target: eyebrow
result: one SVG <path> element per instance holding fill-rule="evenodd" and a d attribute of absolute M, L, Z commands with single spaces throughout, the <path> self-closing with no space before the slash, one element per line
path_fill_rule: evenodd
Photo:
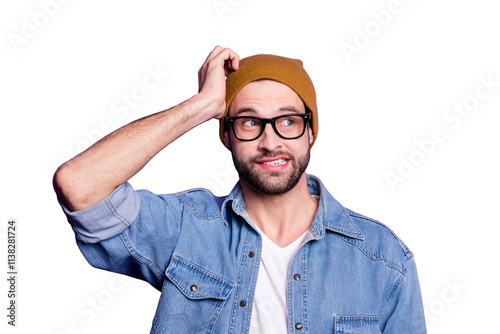
<path fill-rule="evenodd" d="M 291 111 L 295 113 L 300 113 L 300 112 L 296 107 L 292 106 L 285 106 L 278 109 L 281 111 Z"/>
<path fill-rule="evenodd" d="M 257 112 L 255 109 L 248 107 L 242 107 L 235 112 L 235 116 L 239 116 L 241 114 L 246 112 L 249 113 L 253 114 L 257 114 Z M 288 106 L 284 106 L 279 108 L 278 111 L 283 113 L 290 112 L 296 113 L 300 113 L 300 111 L 295 107 L 290 105 Z"/>
<path fill-rule="evenodd" d="M 235 116 L 239 116 L 241 114 L 245 112 L 252 113 L 254 114 L 257 113 L 254 109 L 248 107 L 244 107 L 239 109 L 235 112 Z"/>

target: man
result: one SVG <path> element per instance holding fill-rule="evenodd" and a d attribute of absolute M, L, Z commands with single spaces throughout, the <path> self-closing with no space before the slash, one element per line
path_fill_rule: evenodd
<path fill-rule="evenodd" d="M 331 196 L 318 178 L 306 175 L 310 148 L 317 137 L 318 119 L 314 87 L 300 61 L 272 55 L 257 55 L 240 60 L 232 50 L 218 46 L 209 55 L 199 72 L 199 93 L 175 107 L 135 121 L 115 131 L 60 167 L 54 177 L 54 186 L 60 202 L 75 232 L 79 248 L 92 266 L 146 280 L 162 293 L 150 333 L 426 333 L 416 267 L 412 253 L 395 234 L 382 224 L 343 207 Z M 240 180 L 228 196 L 220 198 L 203 189 L 195 189 L 176 194 L 156 195 L 146 191 L 134 191 L 127 181 L 161 150 L 187 131 L 212 118 L 220 119 L 220 139 L 231 152 Z"/>

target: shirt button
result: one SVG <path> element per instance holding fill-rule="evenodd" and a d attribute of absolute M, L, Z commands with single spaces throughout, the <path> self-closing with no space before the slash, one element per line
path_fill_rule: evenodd
<path fill-rule="evenodd" d="M 301 330 L 303 327 L 304 326 L 300 323 L 296 323 L 295 326 L 295 327 L 297 330 Z"/>
<path fill-rule="evenodd" d="M 245 307 L 247 304 L 245 300 L 241 300 L 239 304 L 241 307 Z"/>
<path fill-rule="evenodd" d="M 301 276 L 299 274 L 295 274 L 293 277 L 296 281 L 300 280 Z"/>
<path fill-rule="evenodd" d="M 192 285 L 191 284 L 190 289 L 192 292 L 196 292 L 198 288 L 197 287 L 196 285 Z"/>
<path fill-rule="evenodd" d="M 255 254 L 253 251 L 250 251 L 248 254 L 249 257 L 252 258 L 256 255 Z"/>

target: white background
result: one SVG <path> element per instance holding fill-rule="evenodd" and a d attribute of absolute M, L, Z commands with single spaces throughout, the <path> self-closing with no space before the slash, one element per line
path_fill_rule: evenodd
<path fill-rule="evenodd" d="M 52 189 L 51 178 L 57 166 L 107 133 L 135 119 L 168 108 L 197 93 L 197 71 L 215 44 L 230 47 L 243 57 L 258 53 L 269 53 L 302 59 L 317 89 L 320 129 L 308 172 L 319 176 L 334 196 L 347 207 L 386 223 L 400 236 L 415 254 L 430 333 L 492 333 L 497 328 L 500 296 L 498 262 L 499 205 L 500 81 L 499 9 L 493 0 L 435 1 L 426 0 L 326 1 L 203 0 L 193 1 L 38 1 L 2 2 L 0 10 L 1 34 L 0 88 L 1 132 L 0 268 L 6 277 L 6 235 L 8 219 L 16 219 L 18 226 L 18 291 L 17 328 L 7 326 L 7 279 L 0 281 L 1 333 L 149 333 L 159 294 L 149 284 L 91 268 L 81 255 Z M 228 151 L 217 141 L 218 122 L 210 121 L 190 132 L 162 152 L 130 181 L 136 189 L 145 188 L 158 193 L 170 193 L 193 187 L 208 187 L 220 195 L 227 193 L 236 180 Z M 147 91 L 141 86 L 150 71 L 161 71 L 156 87 Z M 464 119 L 447 110 L 465 103 L 471 111 Z M 403 174 L 392 188 L 386 178 L 387 173 Z M 126 108 L 121 98 L 134 95 L 133 107 Z M 441 131 L 441 142 L 429 144 L 434 131 Z M 481 77 L 494 83 L 487 88 L 481 82 Z M 357 53 L 343 52 L 348 46 Z M 419 148 L 417 141 L 428 145 Z"/>

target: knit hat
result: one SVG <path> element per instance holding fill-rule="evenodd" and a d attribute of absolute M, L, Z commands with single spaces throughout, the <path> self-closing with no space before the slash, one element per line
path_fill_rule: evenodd
<path fill-rule="evenodd" d="M 228 113 L 230 105 L 237 93 L 247 84 L 254 81 L 262 79 L 270 79 L 286 85 L 292 89 L 301 99 L 312 114 L 312 124 L 313 140 L 311 147 L 316 139 L 318 130 L 318 121 L 315 89 L 310 78 L 304 69 L 303 64 L 301 60 L 266 54 L 260 54 L 241 59 L 237 70 L 229 74 L 226 80 L 226 110 L 224 115 L 220 121 L 220 135 L 221 141 L 224 141 L 224 133 L 226 130 L 227 122 L 224 120 Z"/>

